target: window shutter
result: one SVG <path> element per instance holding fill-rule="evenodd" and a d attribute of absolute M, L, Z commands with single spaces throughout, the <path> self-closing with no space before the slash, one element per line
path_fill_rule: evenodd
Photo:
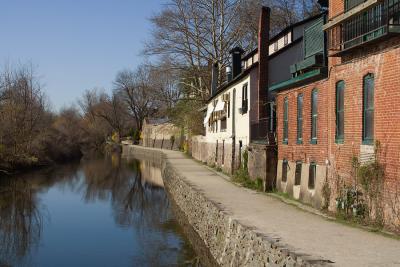
<path fill-rule="evenodd" d="M 319 18 L 314 24 L 305 29 L 304 34 L 304 58 L 306 58 L 310 57 L 319 53 L 324 53 L 324 33 L 323 29 L 324 21 L 324 17 Z"/>

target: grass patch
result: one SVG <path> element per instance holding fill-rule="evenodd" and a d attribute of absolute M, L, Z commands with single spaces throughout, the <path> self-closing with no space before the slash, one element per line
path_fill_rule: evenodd
<path fill-rule="evenodd" d="M 261 191 L 263 191 L 263 183 L 262 179 L 258 178 L 255 180 L 251 180 L 248 173 L 245 169 L 242 168 L 235 172 L 235 173 L 232 178 L 232 181 L 241 185 L 244 187 L 254 190 Z"/>

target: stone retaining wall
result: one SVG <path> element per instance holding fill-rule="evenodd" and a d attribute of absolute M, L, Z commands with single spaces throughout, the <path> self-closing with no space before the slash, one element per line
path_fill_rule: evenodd
<path fill-rule="evenodd" d="M 228 211 L 218 204 L 206 198 L 200 190 L 195 186 L 188 183 L 184 176 L 183 178 L 160 150 L 148 150 L 144 148 L 130 146 L 128 147 L 124 146 L 124 153 L 144 154 L 148 157 L 152 157 L 162 161 L 162 169 L 164 184 L 171 199 L 178 206 L 190 225 L 207 247 L 214 261 L 221 266 L 317 266 L 328 266 L 327 262 L 306 256 L 296 254 L 280 244 L 278 239 L 264 235 L 251 228 L 244 225 L 232 218 Z"/>

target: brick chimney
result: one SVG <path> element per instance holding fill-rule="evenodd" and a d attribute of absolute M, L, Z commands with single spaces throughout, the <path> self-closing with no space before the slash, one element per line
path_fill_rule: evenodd
<path fill-rule="evenodd" d="M 269 114 L 266 104 L 267 104 L 269 100 L 268 91 L 268 86 L 269 50 L 269 41 L 270 23 L 270 19 L 271 9 L 268 7 L 262 7 L 259 23 L 258 42 L 259 65 L 258 70 L 259 77 L 258 92 L 258 110 L 259 118 L 266 118 Z"/>
<path fill-rule="evenodd" d="M 242 56 L 244 52 L 244 50 L 243 49 L 239 47 L 234 47 L 230 52 L 231 56 L 232 72 L 232 77 L 233 79 L 240 75 L 242 71 Z"/>
<path fill-rule="evenodd" d="M 211 96 L 214 96 L 217 92 L 218 88 L 219 74 L 219 64 L 220 63 L 216 62 L 212 65 L 212 71 L 211 88 Z"/>

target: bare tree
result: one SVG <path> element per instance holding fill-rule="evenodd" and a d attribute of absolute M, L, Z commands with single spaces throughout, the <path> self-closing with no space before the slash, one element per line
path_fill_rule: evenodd
<path fill-rule="evenodd" d="M 161 12 L 150 19 L 153 25 L 153 37 L 146 45 L 145 51 L 147 55 L 167 55 L 173 59 L 171 65 L 182 70 L 184 74 L 180 82 L 196 95 L 203 99 L 207 98 L 209 94 L 210 74 L 210 67 L 213 62 L 218 62 L 221 75 L 229 62 L 229 52 L 232 47 L 239 46 L 250 52 L 257 44 L 258 22 L 260 7 L 264 5 L 270 6 L 272 10 L 271 31 L 273 35 L 283 28 L 311 14 L 317 5 L 315 0 L 205 0 L 170 0 Z"/>
<path fill-rule="evenodd" d="M 152 82 L 154 89 L 156 95 L 161 105 L 160 109 L 165 113 L 173 108 L 179 100 L 182 93 L 180 89 L 179 82 L 180 73 L 179 70 L 175 69 L 171 59 L 168 57 L 163 57 L 161 61 L 154 65 L 154 64 L 150 66 L 151 70 Z"/>
<path fill-rule="evenodd" d="M 143 120 L 146 118 L 156 114 L 159 107 L 159 102 L 156 96 L 157 94 L 153 82 L 151 69 L 146 65 L 142 65 L 138 67 L 136 71 L 132 71 L 126 70 L 118 73 L 114 83 L 116 92 L 118 92 L 127 105 L 129 113 L 133 118 L 138 129 L 142 130 Z"/>
<path fill-rule="evenodd" d="M 32 65 L 26 65 L 15 68 L 8 66 L 0 73 L 0 94 L 1 98 L 0 105 L 0 122 L 2 126 L 0 130 L 0 141 L 7 149 L 6 154 L 13 157 L 13 160 L 17 161 L 31 159 L 36 153 L 34 142 L 36 138 L 41 132 L 44 127 L 49 124 L 51 117 L 49 114 L 46 98 L 41 88 L 40 82 L 34 73 Z"/>
<path fill-rule="evenodd" d="M 210 75 L 210 67 L 213 62 L 220 62 L 220 71 L 228 64 L 228 52 L 234 46 L 241 45 L 247 48 L 249 45 L 243 42 L 242 36 L 244 35 L 243 29 L 235 27 L 239 8 L 244 0 L 210 0 L 206 1 L 194 0 L 171 0 L 162 12 L 150 19 L 154 26 L 153 34 L 153 38 L 146 46 L 145 52 L 150 55 L 167 55 L 175 60 L 171 63 L 176 67 L 181 69 L 186 72 L 185 79 L 180 80 L 182 84 L 190 88 L 195 94 L 204 99 L 208 97 L 209 93 Z"/>

